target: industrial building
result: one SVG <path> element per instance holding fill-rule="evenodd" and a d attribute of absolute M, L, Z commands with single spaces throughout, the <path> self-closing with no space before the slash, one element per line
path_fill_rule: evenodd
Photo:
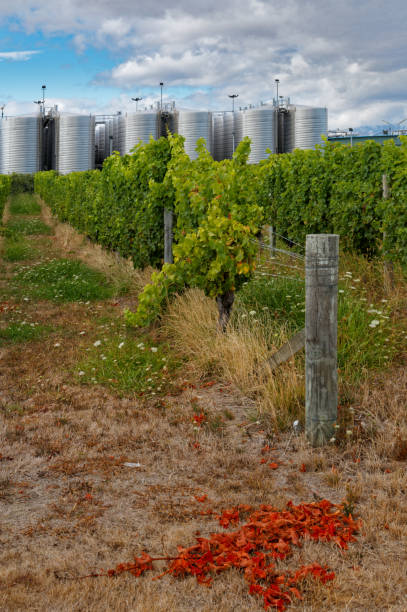
<path fill-rule="evenodd" d="M 196 158 L 196 143 L 199 138 L 204 138 L 208 149 L 216 161 L 230 159 L 239 143 L 246 136 L 251 139 L 251 150 L 249 162 L 255 164 L 268 157 L 269 153 L 290 152 L 297 148 L 310 149 L 323 142 L 321 136 L 328 133 L 327 109 L 292 105 L 288 99 L 277 102 L 225 112 L 198 111 L 177 109 L 174 103 L 153 109 L 114 115 L 85 115 L 62 113 L 55 108 L 33 115 L 10 117 L 5 116 L 0 119 L 0 173 L 9 174 L 13 172 L 32 173 L 42 170 L 54 169 L 62 174 L 101 167 L 105 158 L 117 151 L 122 155 L 127 155 L 136 144 L 165 136 L 168 132 L 182 134 L 185 139 L 185 150 L 192 160 Z"/>

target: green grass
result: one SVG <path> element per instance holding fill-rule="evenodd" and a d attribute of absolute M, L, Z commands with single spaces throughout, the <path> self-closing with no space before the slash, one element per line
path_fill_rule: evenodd
<path fill-rule="evenodd" d="M 113 296 L 115 292 L 114 287 L 108 283 L 104 275 L 90 268 L 78 260 L 60 259 L 53 259 L 28 267 L 20 267 L 16 272 L 15 279 L 16 289 L 24 292 L 24 296 L 58 302 L 69 302 L 107 299 Z"/>
<path fill-rule="evenodd" d="M 16 321 L 8 324 L 8 326 L 4 328 L 0 328 L 0 346 L 8 344 L 15 344 L 28 341 L 36 340 L 43 337 L 48 332 L 50 328 L 49 326 L 45 326 L 35 323 L 29 323 L 25 321 L 16 322 Z"/>
<path fill-rule="evenodd" d="M 13 215 L 36 215 L 40 214 L 41 210 L 40 206 L 32 194 L 25 193 L 21 193 L 11 197 L 10 206 L 10 213 Z"/>
<path fill-rule="evenodd" d="M 134 338 L 118 333 L 107 338 L 101 332 L 101 339 L 94 341 L 86 358 L 78 364 L 78 369 L 76 373 L 82 383 L 91 384 L 103 384 L 120 391 L 138 393 L 144 395 L 160 395 L 166 392 L 171 385 L 171 375 L 178 366 L 168 352 L 168 347 L 157 343 L 153 345 L 149 338 Z"/>
<path fill-rule="evenodd" d="M 5 236 L 11 238 L 21 235 L 32 235 L 51 234 L 52 232 L 51 228 L 38 218 L 34 217 L 30 218 L 14 218 L 9 221 L 3 231 Z"/>
<path fill-rule="evenodd" d="M 363 287 L 353 287 L 352 283 L 341 280 L 339 285 L 338 306 L 338 366 L 343 379 L 349 382 L 356 382 L 364 376 L 368 370 L 382 368 L 389 364 L 395 356 L 401 340 L 392 320 L 391 313 L 386 301 L 371 302 L 365 297 Z M 305 290 L 304 283 L 297 281 L 260 275 L 255 277 L 238 292 L 233 320 L 236 326 L 243 317 L 255 325 L 261 325 L 267 338 L 280 337 L 282 329 L 291 335 L 305 326 Z"/>
<path fill-rule="evenodd" d="M 11 239 L 6 237 L 5 242 L 3 248 L 2 257 L 5 261 L 12 262 L 22 261 L 27 260 L 34 259 L 38 254 L 37 250 L 32 247 L 31 244 L 22 238 L 18 240 L 17 238 Z"/>
<path fill-rule="evenodd" d="M 275 333 L 283 326 L 291 334 L 305 326 L 305 290 L 304 283 L 300 281 L 257 275 L 244 285 L 237 294 L 233 317 L 235 321 L 246 318 L 255 324 L 260 323 L 267 331 L 271 332 L 271 336 L 280 334 Z"/>

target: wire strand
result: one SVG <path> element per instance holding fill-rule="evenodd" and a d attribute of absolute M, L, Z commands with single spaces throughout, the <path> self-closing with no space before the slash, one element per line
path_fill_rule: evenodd
<path fill-rule="evenodd" d="M 305 283 L 305 280 L 297 277 L 287 276 L 276 274 L 264 273 L 262 273 L 258 275 L 254 275 L 259 277 L 261 276 L 274 277 L 284 279 L 292 280 L 300 282 Z"/>
<path fill-rule="evenodd" d="M 305 268 L 301 268 L 297 266 L 293 266 L 289 264 L 287 264 L 280 262 L 276 261 L 272 261 L 271 263 L 270 261 L 270 266 L 276 265 L 279 266 L 286 267 L 297 270 L 302 271 L 304 271 Z M 262 268 L 259 265 L 257 269 Z"/>
<path fill-rule="evenodd" d="M 285 254 L 294 258 L 294 259 L 298 259 L 302 261 L 305 259 L 303 255 L 297 253 L 293 253 L 288 251 L 267 245 L 261 241 L 260 246 L 263 248 L 268 250 L 272 252 L 276 252 Z M 257 241 L 252 241 L 255 242 Z"/>
<path fill-rule="evenodd" d="M 273 235 L 276 235 L 285 240 L 286 240 L 299 247 L 305 252 L 305 247 L 289 238 L 280 234 L 273 229 Z"/>

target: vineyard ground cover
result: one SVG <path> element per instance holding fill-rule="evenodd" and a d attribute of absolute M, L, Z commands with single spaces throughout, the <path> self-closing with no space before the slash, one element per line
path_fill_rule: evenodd
<path fill-rule="evenodd" d="M 174 300 L 160 326 L 154 324 L 146 335 L 123 327 L 121 310 L 136 305 L 137 292 L 150 275 L 127 272 L 126 263 L 115 262 L 122 274 L 115 296 L 100 301 L 64 303 L 22 297 L 7 290 L 19 264 L 1 262 L 0 299 L 3 320 L 53 325 L 44 338 L 0 347 L 1 378 L 0 417 L 3 441 L 0 451 L 0 500 L 2 523 L 0 554 L 0 605 L 1 609 L 109 610 L 162 611 L 219 610 L 223 612 L 263 610 L 261 599 L 250 595 L 242 573 L 231 570 L 215 578 L 211 589 L 200 586 L 192 576 L 179 582 L 170 576 L 152 582 L 150 576 L 76 579 L 95 570 L 111 568 L 145 551 L 154 556 L 174 556 L 177 545 L 192 546 L 198 530 L 204 538 L 221 528 L 207 511 L 231 508 L 239 504 L 272 504 L 281 510 L 290 499 L 297 504 L 326 498 L 341 504 L 363 521 L 362 532 L 344 554 L 336 545 L 305 541 L 281 567 L 292 569 L 317 561 L 335 571 L 335 581 L 323 585 L 309 578 L 303 586 L 304 601 L 294 600 L 289 610 L 405 609 L 407 601 L 405 574 L 407 432 L 404 420 L 407 401 L 407 373 L 401 349 L 388 368 L 370 371 L 362 382 L 346 386 L 347 398 L 343 408 L 344 423 L 354 434 L 327 449 L 311 450 L 300 433 L 276 431 L 264 407 L 259 412 L 257 398 L 239 391 L 237 379 L 247 375 L 247 365 L 258 360 L 259 325 L 253 322 L 251 296 L 235 310 L 242 327 L 233 326 L 226 336 L 207 334 L 216 328 L 216 305 L 196 289 Z M 148 346 L 151 359 L 167 356 L 183 364 L 173 372 L 171 387 L 143 395 L 116 389 L 104 377 L 94 383 L 80 374 L 84 360 L 100 372 L 131 342 Z M 27 267 L 48 260 L 87 258 L 98 269 L 112 272 L 115 261 L 65 228 L 53 225 L 51 235 L 26 238 L 40 253 Z M 398 319 L 404 318 L 405 283 L 398 279 L 394 297 L 384 296 L 377 270 L 357 259 L 349 258 L 343 271 L 361 283 L 349 281 L 371 305 L 385 298 Z M 275 380 L 276 408 L 285 402 L 294 420 L 302 386 L 300 362 L 294 361 L 286 365 Z M 290 329 L 278 328 L 277 346 Z M 223 350 L 223 367 L 219 368 L 219 351 Z"/>

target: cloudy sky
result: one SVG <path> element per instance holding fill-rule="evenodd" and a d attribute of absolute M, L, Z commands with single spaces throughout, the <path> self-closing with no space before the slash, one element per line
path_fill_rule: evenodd
<path fill-rule="evenodd" d="M 6 105 L 6 114 L 32 112 L 35 108 L 33 101 L 41 97 L 41 84 L 47 84 L 47 104 L 58 104 L 62 111 L 106 113 L 135 109 L 129 98 L 140 96 L 148 106 L 160 97 L 159 81 L 164 81 L 164 101 L 176 100 L 178 107 L 225 110 L 231 108 L 230 93 L 239 94 L 237 104 L 243 106 L 271 100 L 275 94 L 275 78 L 280 80 L 280 93 L 296 103 L 328 107 L 330 129 L 382 124 L 383 120 L 396 124 L 407 116 L 407 2 L 403 0 L 198 0 L 66 0 L 60 1 L 0 0 L 0 102 Z"/>

